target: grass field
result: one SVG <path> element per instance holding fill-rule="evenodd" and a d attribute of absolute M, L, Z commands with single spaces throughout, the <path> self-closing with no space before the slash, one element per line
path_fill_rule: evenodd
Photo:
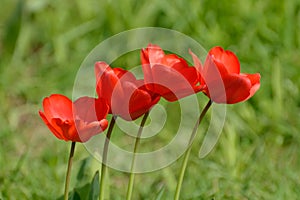
<path fill-rule="evenodd" d="M 2 0 L 0 11 L 0 161 L 0 200 L 25 199 L 58 199 L 62 194 L 69 148 L 69 144 L 58 140 L 50 133 L 37 114 L 43 98 L 53 93 L 60 93 L 71 97 L 74 80 L 79 66 L 88 53 L 100 42 L 113 35 L 126 30 L 146 26 L 163 27 L 179 31 L 195 39 L 208 50 L 214 46 L 221 46 L 235 52 L 240 59 L 242 71 L 250 73 L 261 72 L 261 88 L 253 98 L 246 102 L 228 106 L 226 123 L 223 132 L 215 149 L 204 159 L 197 158 L 200 141 L 195 142 L 182 189 L 182 199 L 300 199 L 300 92 L 300 2 L 296 0 L 233 1 L 204 0 L 176 1 L 116 1 L 92 0 L 88 1 L 72 0 L 61 1 L 55 0 Z M 174 194 L 182 158 L 175 163 L 160 171 L 137 175 L 134 192 L 134 199 L 155 199 L 160 190 L 164 190 L 162 199 L 172 199 Z M 92 158 L 82 145 L 77 144 L 71 188 L 80 187 L 90 180 L 100 164 Z M 110 169 L 110 199 L 125 199 L 128 178 L 127 174 Z M 167 128 L 163 139 L 168 140 L 173 139 L 172 130 Z M 83 162 L 87 164 L 83 175 L 75 176 Z M 199 135 L 203 134 L 207 123 L 203 122 Z M 128 65 L 140 61 L 127 59 Z"/>

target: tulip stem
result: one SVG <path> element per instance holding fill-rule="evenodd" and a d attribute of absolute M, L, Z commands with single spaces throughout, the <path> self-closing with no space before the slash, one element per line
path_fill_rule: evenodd
<path fill-rule="evenodd" d="M 100 189 L 99 200 L 103 200 L 104 198 L 104 183 L 106 175 L 107 167 L 106 165 L 108 152 L 108 147 L 110 140 L 110 139 L 112 132 L 117 116 L 112 116 L 112 117 L 106 136 L 106 138 L 103 150 L 102 164 L 101 169 L 100 185 Z"/>
<path fill-rule="evenodd" d="M 137 136 L 135 142 L 133 156 L 131 166 L 131 170 L 128 185 L 127 191 L 126 200 L 131 200 L 132 196 L 133 189 L 134 183 L 135 174 L 134 172 L 136 161 L 136 154 L 138 147 L 140 143 L 140 139 L 142 132 L 144 126 L 146 121 L 149 114 L 149 112 L 146 112 L 144 115 L 139 128 Z"/>
<path fill-rule="evenodd" d="M 212 102 L 210 99 L 201 113 L 193 129 L 191 136 L 189 140 L 189 146 L 184 155 L 179 177 L 176 189 L 175 194 L 174 200 L 178 200 L 179 199 L 182 185 L 185 172 L 187 165 L 194 140 L 193 140 L 197 132 L 199 126 L 205 115 L 212 104 Z"/>
<path fill-rule="evenodd" d="M 71 145 L 71 147 L 69 157 L 68 163 L 66 176 L 65 183 L 64 200 L 68 200 L 69 189 L 70 179 L 71 173 L 72 163 L 74 155 L 75 148 L 76 142 L 72 142 Z"/>

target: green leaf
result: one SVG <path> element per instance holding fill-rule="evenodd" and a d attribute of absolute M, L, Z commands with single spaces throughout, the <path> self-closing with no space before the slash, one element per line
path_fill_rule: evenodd
<path fill-rule="evenodd" d="M 91 183 L 90 189 L 89 196 L 88 200 L 97 200 L 99 196 L 100 192 L 99 174 L 99 171 L 96 171 L 96 172 L 93 179 Z"/>
<path fill-rule="evenodd" d="M 69 196 L 68 200 L 81 200 L 81 198 L 79 194 L 77 192 L 75 188 L 69 195 Z"/>
<path fill-rule="evenodd" d="M 161 187 L 161 188 L 158 193 L 155 199 L 156 200 L 161 200 L 163 196 L 163 194 L 165 190 L 165 186 Z"/>
<path fill-rule="evenodd" d="M 81 187 L 75 187 L 73 191 L 69 193 L 69 200 L 97 200 L 99 196 L 100 191 L 99 176 L 99 171 L 96 171 L 96 172 L 91 182 L 92 183 L 87 183 Z M 63 196 L 61 196 L 61 197 L 56 200 L 63 200 Z"/>
<path fill-rule="evenodd" d="M 72 190 L 74 191 L 69 192 L 69 195 L 68 200 L 82 200 L 82 199 L 79 194 L 77 190 L 77 189 Z M 56 200 L 64 200 L 64 195 L 63 195 L 61 196 Z"/>
<path fill-rule="evenodd" d="M 80 198 L 80 199 L 84 200 L 88 199 L 89 193 L 90 183 L 88 183 L 83 186 L 79 188 L 75 188 L 75 191 L 79 194 Z"/>
<path fill-rule="evenodd" d="M 81 182 L 85 180 L 87 176 L 86 173 L 88 165 L 89 158 L 85 158 L 82 162 L 79 170 L 77 174 L 77 181 L 80 185 L 80 181 Z"/>

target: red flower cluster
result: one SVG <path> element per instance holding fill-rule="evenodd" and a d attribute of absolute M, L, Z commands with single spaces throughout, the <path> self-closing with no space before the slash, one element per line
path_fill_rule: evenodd
<path fill-rule="evenodd" d="M 44 112 L 40 111 L 40 115 L 45 123 L 57 138 L 68 141 L 84 142 L 94 135 L 105 130 L 108 123 L 106 117 L 108 113 L 121 117 L 126 120 L 134 120 L 149 111 L 162 97 L 169 101 L 174 101 L 192 94 L 202 91 L 214 102 L 232 104 L 247 100 L 260 88 L 260 74 L 246 74 L 240 73 L 240 65 L 238 60 L 234 53 L 224 50 L 220 47 L 215 47 L 209 51 L 203 67 L 197 56 L 190 52 L 193 58 L 195 66 L 189 66 L 188 62 L 174 54 L 166 54 L 159 46 L 155 45 L 149 44 L 147 48 L 141 50 L 141 57 L 142 67 L 144 74 L 144 80 L 137 80 L 132 73 L 120 68 L 112 68 L 104 62 L 96 62 L 95 67 L 96 85 L 97 99 L 86 97 L 82 97 L 74 102 L 61 95 L 52 95 L 44 99 L 43 104 Z"/>

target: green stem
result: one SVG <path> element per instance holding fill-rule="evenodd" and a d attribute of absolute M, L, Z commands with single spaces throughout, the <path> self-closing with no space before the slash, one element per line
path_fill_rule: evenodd
<path fill-rule="evenodd" d="M 192 148 L 193 140 L 197 132 L 199 126 L 205 115 L 210 107 L 212 103 L 212 102 L 210 99 L 209 101 L 201 113 L 193 129 L 191 136 L 189 140 L 189 146 L 184 155 L 184 157 L 180 172 L 179 178 L 176 189 L 175 194 L 174 200 L 178 200 L 180 196 L 180 193 L 182 185 L 185 172 L 189 158 L 190 154 Z"/>
<path fill-rule="evenodd" d="M 113 116 L 110 123 L 106 136 L 106 138 L 103 150 L 102 164 L 101 169 L 100 185 L 100 189 L 99 200 L 103 200 L 104 198 L 104 183 L 106 175 L 107 168 L 106 164 L 108 151 L 108 147 L 110 139 L 112 132 L 117 116 Z"/>
<path fill-rule="evenodd" d="M 131 165 L 131 170 L 129 180 L 128 187 L 127 191 L 126 200 L 131 200 L 132 196 L 134 181 L 135 175 L 134 171 L 136 159 L 136 156 L 135 156 L 140 142 L 140 138 L 142 133 L 143 128 L 147 119 L 149 112 L 146 112 L 144 115 L 139 128 L 137 136 L 135 142 L 134 148 L 134 152 Z"/>
<path fill-rule="evenodd" d="M 76 142 L 72 142 L 71 145 L 70 153 L 69 157 L 67 170 L 65 184 L 64 199 L 64 200 L 68 200 L 69 187 L 70 181 L 71 172 L 73 157 L 74 157 L 74 153 Z"/>

